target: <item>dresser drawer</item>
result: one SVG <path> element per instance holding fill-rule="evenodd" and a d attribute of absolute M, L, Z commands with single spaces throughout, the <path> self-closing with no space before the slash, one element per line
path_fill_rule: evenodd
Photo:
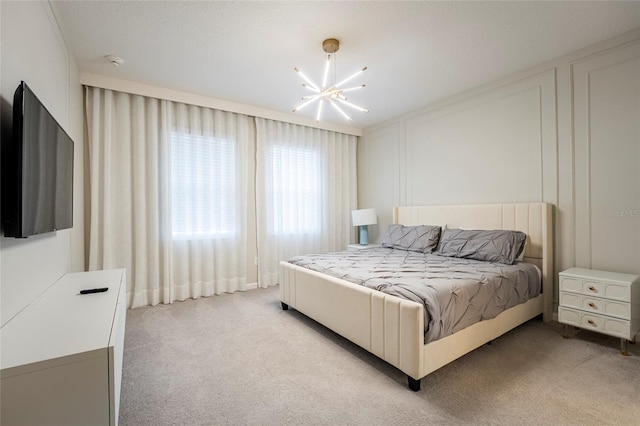
<path fill-rule="evenodd" d="M 572 325 L 577 327 L 581 327 L 581 321 L 582 313 L 579 311 L 577 311 L 560 306 L 558 309 L 558 322 Z"/>
<path fill-rule="evenodd" d="M 631 320 L 631 305 L 628 303 L 624 303 L 612 301 L 604 300 L 605 308 L 605 312 L 604 310 L 605 315 L 617 317 L 622 319 Z"/>
<path fill-rule="evenodd" d="M 606 299 L 623 301 L 630 302 L 631 298 L 630 286 L 624 286 L 607 283 L 605 283 L 605 297 Z"/>
<path fill-rule="evenodd" d="M 577 278 L 564 276 L 560 275 L 560 291 L 567 291 L 577 293 L 582 293 L 582 280 Z"/>
<path fill-rule="evenodd" d="M 586 279 L 560 275 L 560 291 L 572 292 L 605 299 L 627 302 L 631 302 L 631 292 L 629 286 L 610 283 L 604 280 Z"/>
<path fill-rule="evenodd" d="M 570 293 L 564 292 L 560 292 L 560 303 L 559 301 L 560 306 L 568 307 L 578 309 L 582 309 L 583 302 L 583 298 L 581 295 Z"/>
<path fill-rule="evenodd" d="M 581 302 L 581 309 L 593 313 L 598 313 L 602 314 L 605 313 L 605 301 L 602 299 L 580 296 Z"/>
<path fill-rule="evenodd" d="M 626 339 L 631 339 L 631 326 L 630 321 L 626 321 L 622 319 L 613 318 L 601 315 L 576 310 L 560 306 L 558 309 L 558 318 L 559 322 L 575 326 L 581 328 L 598 332 L 609 335 Z"/>
<path fill-rule="evenodd" d="M 631 336 L 630 326 L 630 322 L 622 320 L 610 318 L 604 318 L 604 333 L 610 335 L 615 336 L 629 340 L 635 336 Z"/>
<path fill-rule="evenodd" d="M 604 319 L 598 315 L 582 313 L 581 316 L 581 327 L 587 329 L 591 329 L 602 332 L 604 331 Z"/>
<path fill-rule="evenodd" d="M 587 313 L 593 313 L 616 317 L 619 318 L 629 320 L 631 319 L 631 305 L 627 303 L 592 297 L 566 292 L 560 292 L 560 306 L 571 308 L 584 311 Z"/>
<path fill-rule="evenodd" d="M 601 282 L 590 280 L 582 280 L 582 293 L 588 295 L 595 296 L 604 297 L 605 293 L 605 284 Z"/>

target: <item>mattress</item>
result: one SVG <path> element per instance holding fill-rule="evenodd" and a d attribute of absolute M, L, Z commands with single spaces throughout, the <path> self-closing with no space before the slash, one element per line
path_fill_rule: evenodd
<path fill-rule="evenodd" d="M 493 318 L 505 310 L 538 296 L 541 291 L 541 272 L 535 265 L 519 261 L 511 265 L 440 256 L 432 254 L 378 247 L 355 251 L 306 255 L 293 257 L 287 262 L 309 269 L 323 273 L 388 294 L 424 304 L 425 344 L 445 337 L 480 321 Z"/>

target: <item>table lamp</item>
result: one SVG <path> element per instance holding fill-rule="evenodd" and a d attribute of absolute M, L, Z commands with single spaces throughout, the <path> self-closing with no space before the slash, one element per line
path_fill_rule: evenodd
<path fill-rule="evenodd" d="M 353 226 L 359 226 L 360 228 L 359 236 L 360 244 L 364 246 L 368 245 L 368 225 L 372 225 L 377 223 L 377 219 L 375 209 L 371 208 L 371 209 L 352 210 L 352 218 Z"/>

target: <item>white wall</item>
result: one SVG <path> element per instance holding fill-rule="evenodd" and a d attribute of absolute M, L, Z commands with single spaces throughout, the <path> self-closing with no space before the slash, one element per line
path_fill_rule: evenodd
<path fill-rule="evenodd" d="M 574 141 L 575 205 L 574 210 L 575 224 L 575 261 L 578 266 L 640 274 L 640 42 L 632 43 L 577 62 L 572 67 L 573 89 Z"/>
<path fill-rule="evenodd" d="M 20 239 L 0 237 L 0 282 L 1 320 L 3 325 L 67 271 L 84 271 L 84 253 L 83 176 L 82 161 L 84 150 L 82 107 L 82 94 L 77 68 L 62 37 L 48 2 L 0 2 L 1 34 L 1 52 L 0 93 L 2 108 L 3 138 L 6 134 L 6 126 L 10 125 L 14 92 L 22 79 L 26 82 L 74 141 L 74 229 Z"/>
<path fill-rule="evenodd" d="M 575 266 L 640 274 L 640 29 L 615 38 L 426 107 L 385 123 L 365 129 L 359 147 L 359 208 L 376 208 L 380 222 L 372 237 L 378 242 L 392 219 L 391 208 L 396 205 L 471 204 L 476 203 L 542 201 L 555 204 L 555 271 Z"/>

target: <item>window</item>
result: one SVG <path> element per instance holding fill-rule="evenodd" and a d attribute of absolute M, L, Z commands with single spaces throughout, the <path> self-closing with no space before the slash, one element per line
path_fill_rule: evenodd
<path fill-rule="evenodd" d="M 228 237 L 236 235 L 236 211 L 237 207 L 236 192 L 236 152 L 235 141 L 184 133 L 173 132 L 171 138 L 171 189 L 172 239 L 208 239 Z"/>
<path fill-rule="evenodd" d="M 267 175 L 270 180 L 270 187 L 274 198 L 270 221 L 272 233 L 278 235 L 320 233 L 321 208 L 320 161 L 319 153 L 315 150 L 281 145 L 271 146 L 269 151 Z"/>

